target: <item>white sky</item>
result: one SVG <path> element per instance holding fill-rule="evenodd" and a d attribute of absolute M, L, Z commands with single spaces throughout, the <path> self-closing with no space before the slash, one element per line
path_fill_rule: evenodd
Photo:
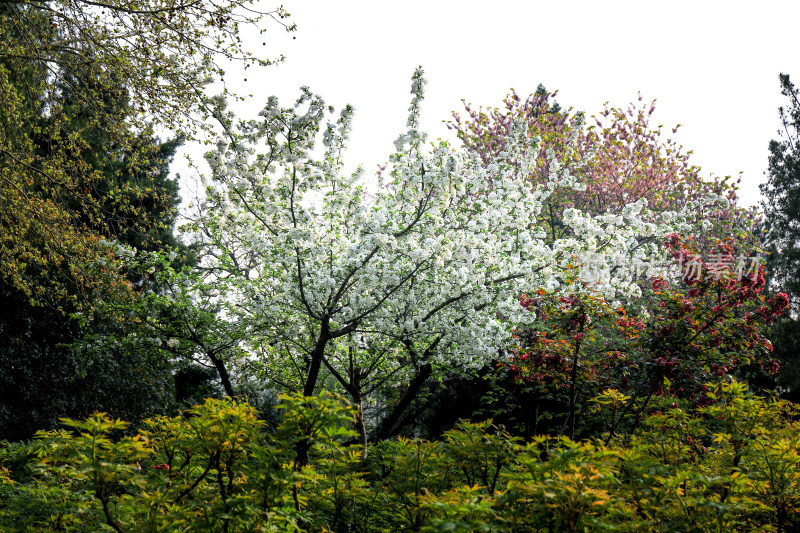
<path fill-rule="evenodd" d="M 467 1 L 405 0 L 401 2 L 360 1 L 283 0 L 299 30 L 289 36 L 270 24 L 266 48 L 254 43 L 270 55 L 285 54 L 286 63 L 257 72 L 231 73 L 225 81 L 232 90 L 254 94 L 248 103 L 233 108 L 241 118 L 254 118 L 273 93 L 287 107 L 297 98 L 300 85 L 307 85 L 337 109 L 350 102 L 355 108 L 354 128 L 346 157 L 352 169 L 360 162 L 369 172 L 389 157 L 395 137 L 404 131 L 410 97 L 410 78 L 416 66 L 422 65 L 428 82 L 421 120 L 431 139 L 455 137 L 441 122 L 462 109 L 461 98 L 476 106 L 497 107 L 512 86 L 524 98 L 540 84 L 557 91 L 560 105 L 593 114 L 602 110 L 604 101 L 622 108 L 642 94 L 646 101 L 658 99 L 652 125 L 664 124 L 666 134 L 678 123 L 683 124 L 674 138 L 693 154 L 691 162 L 702 167 L 704 175 L 743 175 L 741 196 L 743 205 L 759 203 L 758 184 L 765 180 L 768 141 L 778 135 L 778 107 L 787 103 L 780 93 L 778 73 L 789 73 L 800 85 L 800 49 L 796 27 L 800 14 L 800 2 L 672 1 L 667 2 L 617 1 Z M 184 176 L 184 192 L 192 190 L 184 164 L 174 165 Z M 198 147 L 186 147 L 193 154 L 203 153 Z"/>

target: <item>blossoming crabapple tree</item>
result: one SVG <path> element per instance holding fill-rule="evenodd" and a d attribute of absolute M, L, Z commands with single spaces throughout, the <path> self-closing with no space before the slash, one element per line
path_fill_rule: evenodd
<path fill-rule="evenodd" d="M 590 216 L 573 209 L 563 218 L 574 230 L 570 237 L 548 242 L 539 220 L 544 201 L 558 188 L 583 189 L 572 172 L 580 160 L 564 166 L 550 150 L 548 181 L 534 187 L 520 177 L 537 167 L 538 140 L 525 135 L 524 123 L 512 129 L 504 148 L 485 165 L 474 152 L 456 151 L 443 141 L 426 152 L 426 135 L 419 130 L 419 114 L 425 81 L 419 68 L 412 77 L 412 98 L 406 132 L 397 139 L 388 170 L 370 183 L 360 171 L 344 176 L 342 158 L 354 109 L 345 106 L 336 122 L 322 126 L 331 109 L 306 87 L 292 108 L 282 108 L 272 96 L 257 120 L 236 121 L 219 99 L 216 114 L 225 132 L 216 149 L 207 154 L 212 179 L 187 228 L 201 247 L 201 267 L 215 274 L 216 283 L 225 284 L 239 323 L 248 322 L 248 343 L 263 365 L 264 375 L 273 383 L 311 396 L 321 383 L 337 383 L 356 401 L 390 382 L 406 391 L 378 424 L 375 434 L 378 439 L 393 434 L 423 383 L 444 370 L 481 366 L 498 355 L 514 324 L 534 318 L 518 304 L 521 290 L 539 286 L 550 291 L 596 291 L 608 298 L 639 289 L 631 276 L 619 275 L 640 264 L 656 272 L 654 258 L 659 248 L 649 240 L 677 229 L 683 219 L 674 213 L 652 214 L 642 200 L 613 216 Z M 607 253 L 617 268 L 602 270 L 590 284 L 567 275 L 577 256 Z M 323 156 L 315 156 L 316 139 L 322 129 Z M 367 438 L 361 417 L 362 441 Z"/>
<path fill-rule="evenodd" d="M 738 183 L 726 178 L 703 179 L 700 167 L 690 164 L 690 152 L 686 152 L 672 139 L 663 137 L 662 126 L 654 127 L 651 123 L 656 101 L 645 103 L 641 96 L 626 108 L 606 106 L 600 114 L 591 116 L 583 128 L 583 113 L 571 114 L 571 109 L 563 110 L 554 100 L 556 93 L 550 93 L 542 88 L 523 100 L 514 90 L 503 100 L 504 108 L 476 109 L 465 103 L 466 118 L 455 112 L 447 127 L 455 130 L 464 146 L 478 153 L 486 165 L 490 158 L 503 150 L 504 142 L 514 121 L 523 120 L 529 135 L 541 138 L 540 153 L 550 148 L 563 157 L 581 158 L 589 154 L 593 155 L 580 170 L 579 180 L 587 186 L 583 191 L 561 190 L 547 198 L 545 210 L 549 215 L 549 232 L 553 239 L 569 231 L 569 227 L 562 224 L 561 215 L 565 208 L 574 207 L 591 214 L 619 213 L 628 205 L 642 198 L 646 199 L 652 209 L 677 211 L 692 208 L 704 213 L 706 222 L 697 232 L 696 237 L 702 239 L 710 250 L 716 240 L 735 235 L 742 248 L 759 248 L 756 227 L 759 217 L 755 210 L 737 206 Z M 534 183 L 547 182 L 549 171 L 544 158 L 540 158 L 538 166 L 525 178 Z M 707 205 L 703 199 L 723 195 L 729 202 Z M 672 129 L 673 134 L 677 132 L 679 125 Z"/>
<path fill-rule="evenodd" d="M 541 88 L 524 100 L 512 91 L 506 98 L 502 109 L 475 109 L 465 104 L 467 115 L 464 119 L 455 112 L 449 125 L 467 149 L 478 153 L 484 163 L 503 150 L 504 141 L 516 119 L 523 120 L 529 136 L 540 136 L 540 154 L 549 148 L 564 158 L 577 158 L 590 153 L 594 156 L 578 170 L 578 180 L 588 186 L 583 192 L 562 188 L 547 198 L 543 211 L 548 216 L 542 221 L 553 241 L 573 234 L 572 207 L 588 214 L 610 216 L 622 214 L 640 199 L 646 199 L 652 211 L 695 211 L 695 216 L 683 216 L 681 235 L 691 236 L 691 242 L 706 254 L 715 254 L 721 241 L 732 244 L 736 250 L 735 255 L 756 255 L 760 248 L 757 211 L 737 206 L 737 185 L 728 179 L 705 180 L 698 166 L 690 164 L 690 152 L 686 152 L 673 140 L 664 137 L 661 126 L 651 124 L 656 102 L 647 104 L 642 99 L 626 108 L 606 107 L 599 115 L 590 117 L 588 127 L 575 127 L 576 120 L 569 121 L 571 110 L 563 110 L 554 101 L 555 94 Z M 566 330 L 559 335 L 560 328 L 549 321 L 539 320 L 537 326 L 539 338 L 525 347 L 509 369 L 513 375 L 520 367 L 528 370 L 521 381 L 528 392 L 522 402 L 535 406 L 531 412 L 537 412 L 541 399 L 551 399 L 556 392 L 569 397 L 564 406 L 566 421 L 563 427 L 574 430 L 576 397 L 578 390 L 587 399 L 592 396 L 589 385 L 604 386 L 594 371 L 606 365 L 605 348 L 618 345 L 617 337 L 608 327 L 598 327 L 620 311 L 619 306 L 586 305 L 596 300 L 590 296 L 541 294 L 537 299 L 555 302 L 555 316 L 577 316 L 586 318 L 595 337 L 595 350 L 586 341 L 584 332 Z M 651 281 L 642 276 L 640 288 L 644 294 L 642 298 L 619 298 L 631 320 L 650 322 Z M 549 170 L 543 157 L 533 172 L 522 177 L 534 184 L 547 182 Z M 615 367 L 609 374 L 613 378 L 620 374 Z M 673 286 L 686 292 L 684 284 L 678 283 Z M 601 262 L 592 268 L 611 268 Z M 637 384 L 636 389 L 648 388 L 643 384 Z M 526 294 L 537 293 L 533 286 Z M 591 257 L 582 257 L 583 262 L 590 262 Z"/>

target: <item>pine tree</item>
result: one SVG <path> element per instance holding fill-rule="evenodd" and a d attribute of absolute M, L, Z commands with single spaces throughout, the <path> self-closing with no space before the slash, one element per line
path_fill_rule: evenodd
<path fill-rule="evenodd" d="M 789 100 L 789 106 L 779 108 L 782 127 L 779 139 L 770 141 L 769 152 L 768 181 L 760 187 L 764 198 L 762 206 L 765 215 L 764 226 L 767 237 L 768 260 L 767 265 L 771 289 L 776 292 L 781 291 L 789 295 L 793 310 L 772 327 L 768 335 L 773 343 L 776 357 L 781 361 L 782 369 L 777 382 L 789 398 L 800 400 L 800 328 L 797 311 L 800 303 L 800 100 L 798 91 L 787 74 L 780 74 L 781 93 Z"/>

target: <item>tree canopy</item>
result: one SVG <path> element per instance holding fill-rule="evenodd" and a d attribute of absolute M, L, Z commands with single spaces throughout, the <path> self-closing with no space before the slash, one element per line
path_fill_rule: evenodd
<path fill-rule="evenodd" d="M 142 2 L 99 2 L 66 0 L 49 2 L 3 2 L 0 7 L 0 197 L 2 201 L 0 248 L 4 263 L 2 277 L 35 303 L 59 307 L 90 302 L 99 292 L 125 289 L 123 280 L 115 269 L 115 252 L 105 239 L 121 227 L 147 235 L 154 220 L 140 217 L 136 206 L 153 193 L 108 180 L 108 175 L 91 164 L 92 135 L 99 130 L 125 155 L 121 163 L 133 173 L 159 159 L 158 147 L 141 143 L 138 136 L 152 131 L 153 124 L 169 127 L 177 134 L 192 136 L 201 122 L 205 99 L 203 88 L 215 76 L 222 76 L 221 60 L 239 60 L 248 65 L 266 65 L 272 61 L 258 56 L 243 46 L 241 32 L 267 14 L 291 30 L 283 21 L 287 15 L 282 9 L 267 13 L 258 12 L 249 1 L 213 2 L 146 1 Z M 107 209 L 110 197 L 115 209 Z"/>
<path fill-rule="evenodd" d="M 694 227 L 700 218 L 694 210 L 653 212 L 642 199 L 626 206 L 619 214 L 589 214 L 570 207 L 562 215 L 567 234 L 552 241 L 545 229 L 543 206 L 552 195 L 586 187 L 578 180 L 586 163 L 573 142 L 562 145 L 560 155 L 551 148 L 542 151 L 539 137 L 529 137 L 523 121 L 516 121 L 502 151 L 484 161 L 477 154 L 442 143 L 426 151 L 424 133 L 419 130 L 419 104 L 423 97 L 424 80 L 420 69 L 412 77 L 412 99 L 407 130 L 397 138 L 389 169 L 381 172 L 373 185 L 359 173 L 343 176 L 341 155 L 347 139 L 352 110 L 345 106 L 337 122 L 324 125 L 326 104 L 306 87 L 293 107 L 285 109 L 272 97 L 257 120 L 236 122 L 219 99 L 216 114 L 226 134 L 207 156 L 213 177 L 187 228 L 199 245 L 200 268 L 212 277 L 194 290 L 204 293 L 212 289 L 216 303 L 226 302 L 223 314 L 261 365 L 267 382 L 310 396 L 322 382 L 332 383 L 360 401 L 366 392 L 391 383 L 405 391 L 377 429 L 378 435 L 391 435 L 421 386 L 444 371 L 479 367 L 500 355 L 510 339 L 513 325 L 530 319 L 518 302 L 523 291 L 541 288 L 554 294 L 596 293 L 610 301 L 640 294 L 638 275 L 664 271 L 660 240 L 672 231 Z M 547 178 L 533 187 L 524 177 L 540 165 L 546 158 Z M 589 280 L 579 268 L 581 260 L 614 267 L 596 269 Z M 313 150 L 320 130 L 325 152 L 316 160 Z M 714 194 L 702 200 L 710 205 L 728 200 Z M 204 301 L 199 293 L 192 301 Z"/>

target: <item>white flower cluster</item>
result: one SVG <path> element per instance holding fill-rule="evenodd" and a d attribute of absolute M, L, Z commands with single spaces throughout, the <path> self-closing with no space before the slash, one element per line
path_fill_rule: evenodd
<path fill-rule="evenodd" d="M 217 273 L 219 283 L 230 286 L 225 292 L 234 302 L 230 307 L 252 322 L 254 351 L 260 345 L 283 346 L 291 358 L 283 365 L 301 367 L 303 358 L 312 351 L 321 327 L 358 333 L 366 346 L 391 343 L 414 348 L 409 352 L 443 367 L 478 366 L 497 356 L 510 334 L 510 325 L 532 320 L 532 315 L 517 304 L 520 293 L 541 287 L 549 291 L 596 291 L 608 299 L 637 296 L 639 289 L 636 278 L 623 272 L 653 264 L 659 250 L 655 239 L 679 228 L 689 212 L 653 214 L 644 200 L 627 205 L 620 215 L 591 216 L 574 209 L 565 210 L 562 221 L 572 230 L 568 236 L 549 243 L 539 216 L 545 201 L 557 188 L 585 189 L 570 167 L 560 165 L 554 154 L 549 154 L 550 172 L 547 186 L 533 189 L 523 177 L 536 167 L 539 140 L 527 138 L 521 125 L 512 126 L 506 149 L 487 166 L 473 153 L 455 150 L 444 142 L 423 154 L 424 134 L 418 131 L 419 111 L 425 81 L 419 69 L 412 79 L 412 98 L 407 131 L 398 138 L 389 176 L 382 176 L 377 193 L 368 195 L 361 176 L 342 177 L 339 156 L 347 140 L 353 111 L 347 106 L 335 125 L 322 126 L 326 110 L 323 100 L 306 89 L 293 109 L 280 108 L 277 99 L 271 97 L 259 120 L 243 124 L 231 142 L 222 143 L 207 156 L 217 187 L 210 188 L 204 214 L 195 227 L 207 252 L 202 266 Z M 316 135 L 322 129 L 326 154 L 319 162 L 311 157 Z M 400 356 L 384 360 L 388 373 L 409 362 Z M 592 276 L 574 277 L 574 267 L 582 264 Z"/>

